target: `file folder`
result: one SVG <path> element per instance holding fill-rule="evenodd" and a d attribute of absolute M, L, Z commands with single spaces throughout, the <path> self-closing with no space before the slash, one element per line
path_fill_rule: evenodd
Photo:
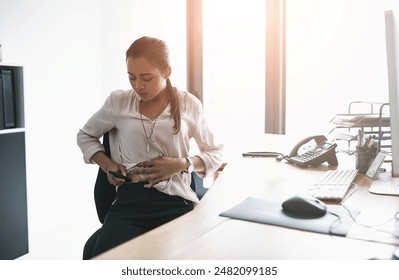
<path fill-rule="evenodd" d="M 0 75 L 0 98 L 2 99 L 0 103 L 2 103 L 0 108 L 2 112 L 0 119 L 1 123 L 0 128 L 12 128 L 16 127 L 15 96 L 13 80 L 13 74 L 12 70 L 2 69 Z"/>

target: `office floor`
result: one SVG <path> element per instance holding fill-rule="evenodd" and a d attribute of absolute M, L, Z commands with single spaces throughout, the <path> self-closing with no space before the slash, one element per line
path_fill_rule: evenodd
<path fill-rule="evenodd" d="M 66 225 L 35 238 L 34 237 L 29 240 L 29 253 L 18 258 L 18 260 L 81 260 L 82 258 L 83 247 L 86 241 L 94 231 L 100 227 L 100 224 L 96 216 L 86 216 L 72 224 Z"/>

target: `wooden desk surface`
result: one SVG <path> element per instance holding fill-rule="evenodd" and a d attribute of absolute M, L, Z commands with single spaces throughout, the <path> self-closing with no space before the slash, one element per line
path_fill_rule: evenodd
<path fill-rule="evenodd" d="M 272 158 L 242 158 L 239 153 L 236 158 L 230 162 L 202 200 L 192 212 L 125 243 L 97 257 L 97 259 L 154 259 L 158 260 L 167 259 L 275 259 L 303 259 L 307 260 L 318 259 L 353 259 L 390 258 L 394 250 L 398 248 L 398 239 L 393 238 L 391 234 L 357 225 L 352 226 L 347 238 L 315 233 L 269 225 L 249 222 L 220 217 L 220 213 L 238 204 L 248 197 L 269 198 L 283 200 L 292 195 L 301 193 L 330 167 L 324 165 L 309 169 L 303 169 L 284 162 L 278 163 Z M 395 214 L 399 209 L 399 197 L 378 196 L 367 192 L 372 180 L 361 174 L 356 180 L 357 186 L 342 203 L 348 206 L 362 210 L 357 222 L 369 225 L 378 225 L 384 223 L 381 229 L 399 234 L 399 226 L 393 219 Z M 339 169 L 354 168 L 354 156 L 342 155 L 339 159 Z M 364 240 L 379 240 L 374 242 Z"/>

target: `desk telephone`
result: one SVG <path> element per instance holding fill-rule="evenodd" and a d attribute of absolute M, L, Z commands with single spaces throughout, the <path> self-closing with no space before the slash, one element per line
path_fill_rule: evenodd
<path fill-rule="evenodd" d="M 294 147 L 288 156 L 284 156 L 283 158 L 290 162 L 303 166 L 319 165 L 326 162 L 330 165 L 337 166 L 338 162 L 335 149 L 338 144 L 327 142 L 327 138 L 322 135 L 318 135 L 314 136 L 311 136 L 304 139 L 294 146 Z M 314 146 L 309 142 L 316 142 Z"/>

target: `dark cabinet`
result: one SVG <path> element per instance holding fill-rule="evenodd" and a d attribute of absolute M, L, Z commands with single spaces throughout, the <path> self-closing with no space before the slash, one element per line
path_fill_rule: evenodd
<path fill-rule="evenodd" d="M 0 259 L 15 259 L 29 252 L 28 241 L 28 227 L 27 206 L 26 173 L 25 138 L 24 115 L 23 71 L 21 66 L 0 65 L 0 99 L 1 97 L 0 108 L 1 121 L 0 128 Z"/>
<path fill-rule="evenodd" d="M 0 173 L 0 259 L 14 259 L 28 253 L 28 234 L 26 176 L 25 153 L 25 132 L 13 132 L 9 133 L 0 133 L 0 158 L 1 162 Z"/>

